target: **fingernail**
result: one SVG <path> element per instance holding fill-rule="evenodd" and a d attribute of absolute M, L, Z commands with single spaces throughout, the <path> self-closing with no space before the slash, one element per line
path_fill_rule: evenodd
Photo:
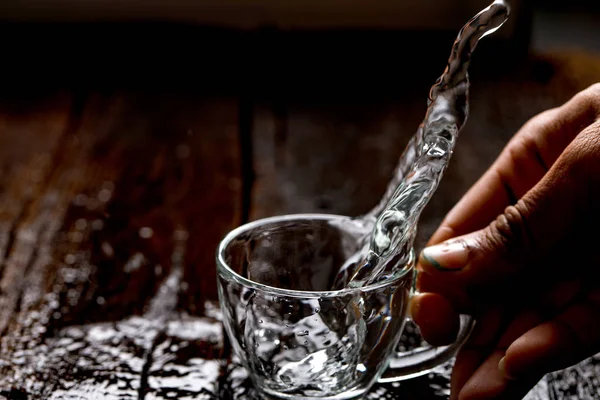
<path fill-rule="evenodd" d="M 468 261 L 469 251 L 468 247 L 464 241 L 460 240 L 461 241 L 455 241 L 445 242 L 441 244 L 425 248 L 422 253 L 424 260 L 439 270 L 446 271 L 459 270 L 465 267 Z"/>
<path fill-rule="evenodd" d="M 515 378 L 506 371 L 505 358 L 506 357 L 502 357 L 499 361 L 498 363 L 498 367 L 501 374 L 505 379 L 510 380 L 515 380 Z"/>

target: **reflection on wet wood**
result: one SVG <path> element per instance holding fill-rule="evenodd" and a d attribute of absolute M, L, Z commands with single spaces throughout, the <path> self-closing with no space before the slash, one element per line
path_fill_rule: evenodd
<path fill-rule="evenodd" d="M 240 175 L 235 102 L 180 97 L 118 94 L 85 98 L 52 102 L 49 110 L 2 116 L 2 149 L 18 149 L 4 160 L 2 216 L 3 259 L 0 325 L 3 331 L 0 360 L 0 392 L 10 398 L 115 398 L 162 397 L 165 388 L 156 372 L 165 373 L 168 362 L 163 356 L 165 343 L 184 341 L 198 351 L 188 352 L 186 361 L 216 359 L 222 346 L 220 326 L 214 319 L 203 317 L 205 300 L 216 298 L 213 250 L 221 236 L 240 221 Z M 203 368 L 191 364 L 188 373 Z M 184 309 L 187 317 L 178 315 Z"/>
<path fill-rule="evenodd" d="M 298 101 L 293 96 L 269 99 L 208 99 L 166 91 L 106 94 L 81 92 L 21 100 L 8 97 L 0 100 L 0 399 L 252 399 L 256 396 L 245 371 L 231 359 L 214 301 L 216 297 L 214 250 L 222 234 L 245 219 L 292 212 L 321 212 L 357 215 L 368 210 L 380 196 L 402 148 L 419 123 L 426 105 L 422 89 L 432 83 L 422 77 L 398 96 L 377 100 L 355 98 L 342 101 Z M 563 102 L 575 92 L 600 79 L 600 61 L 580 55 L 535 59 L 517 75 L 485 80 L 473 76 L 472 113 L 442 185 L 426 211 L 420 231 L 420 244 L 432 231 L 444 214 L 489 164 L 515 130 L 531 115 Z M 560 398 L 566 393 L 593 396 L 598 390 L 597 359 L 590 359 L 571 369 L 548 375 L 530 394 L 529 400 Z M 399 384 L 377 385 L 367 399 L 435 399 L 447 396 L 450 365 L 444 365 L 430 374 Z"/>

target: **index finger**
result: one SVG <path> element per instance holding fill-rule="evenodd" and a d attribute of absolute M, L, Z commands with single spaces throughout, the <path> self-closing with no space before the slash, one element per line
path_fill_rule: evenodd
<path fill-rule="evenodd" d="M 453 237 L 463 235 L 484 228 L 507 207 L 514 204 L 541 179 L 567 146 L 581 130 L 594 122 L 600 113 L 600 84 L 596 84 L 577 94 L 562 106 L 542 113 L 528 121 L 509 142 L 494 163 L 453 208 L 447 215 L 429 241 L 428 245 L 436 244 Z"/>

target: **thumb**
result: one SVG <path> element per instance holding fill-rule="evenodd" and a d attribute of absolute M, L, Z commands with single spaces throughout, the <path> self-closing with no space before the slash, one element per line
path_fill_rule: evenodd
<path fill-rule="evenodd" d="M 541 246 L 545 247 L 537 238 L 546 230 L 544 218 L 535 214 L 540 214 L 541 210 L 533 204 L 521 198 L 517 204 L 507 207 L 504 212 L 485 228 L 444 242 L 424 249 L 421 255 L 419 263 L 425 272 L 437 274 L 447 272 L 455 272 L 461 277 L 480 283 L 509 277 L 527 265 L 544 256 L 544 250 Z M 557 234 L 562 237 L 562 231 Z M 448 274 L 443 275 L 448 279 Z M 559 236 L 554 239 L 559 240 Z"/>
<path fill-rule="evenodd" d="M 424 249 L 419 262 L 420 275 L 419 290 L 446 293 L 445 287 L 454 285 L 463 286 L 494 284 L 527 271 L 532 273 L 535 268 L 543 266 L 549 261 L 555 261 L 556 256 L 568 256 L 571 250 L 564 243 L 582 243 L 576 239 L 585 234 L 586 228 L 597 222 L 596 213 L 591 213 L 597 190 L 598 172 L 598 140 L 592 141 L 590 137 L 598 139 L 598 123 L 580 133 L 538 183 L 515 204 L 510 206 L 485 228 Z"/>

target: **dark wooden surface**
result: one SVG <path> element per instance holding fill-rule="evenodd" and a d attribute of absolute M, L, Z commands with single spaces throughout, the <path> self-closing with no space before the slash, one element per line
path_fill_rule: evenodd
<path fill-rule="evenodd" d="M 219 239 L 230 229 L 246 221 L 270 215 L 312 211 L 358 215 L 369 210 L 382 193 L 400 153 L 423 116 L 427 90 L 444 65 L 408 70 L 409 79 L 372 91 L 363 80 L 357 93 L 339 80 L 327 87 L 327 78 L 304 88 L 290 75 L 275 79 L 260 92 L 260 81 L 217 97 L 213 86 L 182 86 L 178 78 L 154 85 L 140 78 L 134 85 L 93 85 L 94 76 L 61 74 L 57 85 L 37 85 L 43 78 L 1 78 L 9 87 L 0 97 L 0 399 L 246 399 L 255 396 L 243 370 L 234 363 L 223 335 L 216 302 L 214 252 Z M 584 53 L 563 53 L 530 55 L 505 70 L 474 64 L 471 114 L 442 185 L 423 216 L 417 245 L 421 246 L 443 216 L 491 162 L 518 127 L 536 113 L 559 104 L 600 78 L 600 59 Z M 599 392 L 598 361 L 592 359 L 568 371 L 548 375 L 530 395 L 532 399 L 592 398 Z M 400 384 L 376 386 L 368 398 L 436 399 L 447 395 L 449 364 L 434 373 Z M 121 78 L 127 80 L 135 71 L 127 69 Z M 10 64 L 8 71 L 16 74 L 18 64 Z M 292 62 L 288 57 L 281 65 L 287 68 Z"/>

